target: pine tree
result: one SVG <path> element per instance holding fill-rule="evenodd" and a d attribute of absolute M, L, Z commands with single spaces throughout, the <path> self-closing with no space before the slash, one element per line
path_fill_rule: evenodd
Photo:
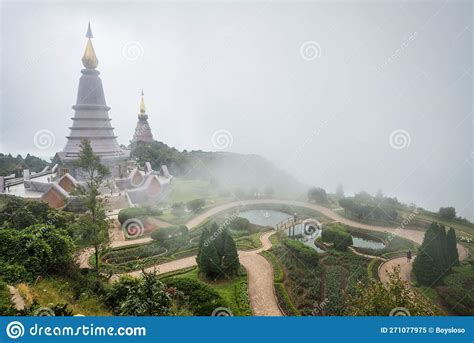
<path fill-rule="evenodd" d="M 425 285 L 432 286 L 435 284 L 439 283 L 446 274 L 450 270 L 452 265 L 449 262 L 449 257 L 448 246 L 445 227 L 436 223 L 432 223 L 429 229 L 426 231 L 423 242 L 413 264 L 413 271 L 419 283 Z"/>
<path fill-rule="evenodd" d="M 204 228 L 199 244 L 198 254 L 196 260 L 198 264 L 200 271 L 208 277 L 212 278 L 216 278 L 224 276 L 230 277 L 236 274 L 240 266 L 238 255 L 235 243 L 232 237 L 226 229 L 220 229 L 216 223 L 213 223 Z"/>
<path fill-rule="evenodd" d="M 446 248 L 448 259 L 448 265 L 452 267 L 452 266 L 456 266 L 459 265 L 459 257 L 457 249 L 456 236 L 454 228 L 450 228 L 447 233 L 446 242 Z"/>
<path fill-rule="evenodd" d="M 223 268 L 227 276 L 233 276 L 238 273 L 240 265 L 237 249 L 235 243 L 233 239 L 230 235 L 227 235 L 225 239 L 225 254 L 223 260 Z"/>

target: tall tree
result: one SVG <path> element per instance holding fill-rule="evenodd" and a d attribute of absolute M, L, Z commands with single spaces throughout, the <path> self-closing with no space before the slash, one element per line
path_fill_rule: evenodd
<path fill-rule="evenodd" d="M 450 228 L 447 233 L 446 242 L 446 249 L 448 260 L 448 265 L 451 266 L 458 266 L 459 264 L 459 257 L 457 247 L 456 236 L 454 228 Z"/>
<path fill-rule="evenodd" d="M 109 174 L 108 168 L 101 163 L 99 156 L 95 155 L 92 148 L 89 140 L 82 140 L 80 147 L 79 157 L 75 165 L 80 168 L 79 173 L 85 182 L 85 186 L 78 186 L 74 193 L 80 200 L 85 212 L 79 219 L 77 223 L 80 231 L 80 235 L 84 243 L 92 245 L 94 249 L 95 261 L 95 268 L 98 274 L 100 265 L 99 260 L 100 251 L 106 246 L 108 235 L 109 222 L 106 215 L 105 200 L 101 195 L 100 188 L 106 178 Z"/>
<path fill-rule="evenodd" d="M 445 227 L 436 223 L 432 223 L 430 227 L 425 234 L 424 239 L 413 264 L 413 271 L 419 283 L 425 285 L 431 286 L 440 282 L 444 276 L 451 269 L 452 265 L 448 262 L 447 243 Z"/>
<path fill-rule="evenodd" d="M 229 233 L 227 229 L 220 227 L 214 222 L 204 228 L 200 241 L 198 253 L 196 261 L 197 261 L 200 271 L 208 277 L 216 279 L 223 276 L 230 277 L 236 274 L 238 271 L 240 264 L 235 243 L 232 237 Z"/>

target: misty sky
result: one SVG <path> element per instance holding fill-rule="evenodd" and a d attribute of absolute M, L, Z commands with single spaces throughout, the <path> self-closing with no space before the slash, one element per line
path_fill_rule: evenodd
<path fill-rule="evenodd" d="M 216 130 L 228 130 L 233 142 L 225 151 L 260 154 L 305 183 L 319 185 L 331 191 L 341 182 L 348 193 L 363 190 L 374 192 L 381 188 L 385 194 L 432 209 L 454 204 L 462 216 L 472 218 L 472 82 L 473 78 L 472 59 L 473 26 L 471 1 L 409 1 L 273 2 L 122 2 L 3 2 L 1 6 L 1 76 L 0 151 L 4 153 L 27 153 L 48 157 L 63 149 L 71 124 L 86 37 L 87 21 L 91 21 L 94 44 L 112 122 L 120 143 L 128 144 L 136 124 L 140 92 L 143 87 L 149 119 L 155 138 L 179 149 L 217 150 L 211 139 Z M 54 134 L 55 144 L 44 151 L 34 145 L 35 133 L 46 128 Z"/>

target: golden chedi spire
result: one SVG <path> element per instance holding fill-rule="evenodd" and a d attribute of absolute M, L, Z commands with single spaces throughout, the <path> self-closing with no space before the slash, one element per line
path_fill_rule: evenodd
<path fill-rule="evenodd" d="M 140 114 L 145 114 L 146 112 L 144 100 L 144 95 L 143 88 L 141 93 L 140 110 Z"/>
<path fill-rule="evenodd" d="M 93 39 L 93 35 L 91 30 L 90 23 L 88 25 L 88 29 L 86 35 L 88 39 L 83 57 L 82 58 L 82 62 L 85 68 L 91 69 L 95 69 L 96 68 L 98 64 L 98 60 L 95 53 L 91 40 L 92 37 Z"/>

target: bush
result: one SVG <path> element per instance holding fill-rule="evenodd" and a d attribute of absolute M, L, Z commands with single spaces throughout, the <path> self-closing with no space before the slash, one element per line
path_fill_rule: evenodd
<path fill-rule="evenodd" d="M 160 228 L 152 232 L 151 237 L 154 240 L 159 241 L 163 241 L 187 234 L 189 230 L 188 229 L 185 225 L 178 225 L 180 226 L 175 226 Z"/>
<path fill-rule="evenodd" d="M 1 280 L 0 281 L 0 316 L 11 316 L 15 314 L 15 310 L 11 301 L 11 296 L 8 288 L 6 284 L 6 283 Z"/>
<path fill-rule="evenodd" d="M 230 229 L 238 231 L 248 231 L 250 223 L 248 219 L 239 217 L 238 217 L 231 221 Z"/>
<path fill-rule="evenodd" d="M 186 203 L 186 208 L 194 212 L 196 212 L 202 209 L 205 205 L 205 199 L 195 199 Z"/>
<path fill-rule="evenodd" d="M 32 281 L 32 274 L 28 272 L 24 266 L 16 263 L 6 263 L 0 260 L 0 274 L 2 277 L 2 279 L 11 284 L 15 284 L 24 281 Z"/>
<path fill-rule="evenodd" d="M 219 307 L 229 307 L 225 300 L 211 287 L 200 281 L 188 278 L 177 278 L 164 279 L 163 281 L 168 287 L 172 287 L 183 293 L 186 298 L 187 304 L 195 316 L 210 316 L 215 309 Z"/>
<path fill-rule="evenodd" d="M 119 212 L 118 217 L 120 224 L 122 224 L 128 220 L 133 218 L 137 219 L 142 218 L 149 216 L 158 216 L 162 215 L 163 212 L 159 209 L 152 207 L 132 207 L 134 208 L 129 208 L 123 209 Z"/>
<path fill-rule="evenodd" d="M 319 256 L 317 252 L 312 248 L 307 246 L 303 243 L 299 241 L 288 239 L 282 241 L 286 247 L 294 253 L 299 260 L 308 264 L 311 266 L 316 267 L 319 261 Z"/>
<path fill-rule="evenodd" d="M 291 300 L 283 284 L 281 283 L 275 283 L 275 291 L 278 303 L 285 315 L 290 316 L 298 316 L 299 312 L 294 305 Z"/>
<path fill-rule="evenodd" d="M 317 203 L 327 203 L 328 201 L 327 194 L 325 190 L 319 187 L 312 187 L 308 192 L 308 199 Z"/>
<path fill-rule="evenodd" d="M 120 277 L 120 279 L 112 284 L 107 291 L 104 300 L 105 304 L 111 309 L 114 315 L 120 314 L 120 306 L 128 294 L 132 289 L 136 289 L 140 283 L 140 279 L 130 276 L 127 275 Z"/>
<path fill-rule="evenodd" d="M 438 212 L 440 217 L 444 219 L 451 220 L 455 218 L 456 218 L 456 212 L 454 207 L 441 207 Z"/>
<path fill-rule="evenodd" d="M 352 236 L 341 226 L 335 224 L 335 226 L 322 230 L 321 239 L 325 242 L 334 244 L 334 248 L 338 250 L 343 251 L 347 250 L 347 248 L 353 244 Z"/>

